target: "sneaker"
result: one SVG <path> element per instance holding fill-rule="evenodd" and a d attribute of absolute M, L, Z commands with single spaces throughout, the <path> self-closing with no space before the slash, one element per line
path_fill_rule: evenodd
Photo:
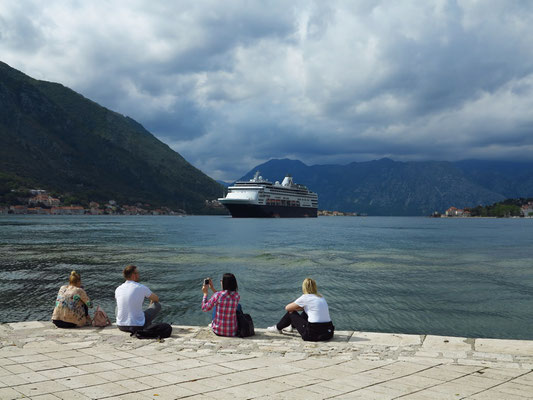
<path fill-rule="evenodd" d="M 281 335 L 282 331 L 277 329 L 276 325 L 268 327 L 266 329 L 267 332 L 280 333 Z"/>
<path fill-rule="evenodd" d="M 290 333 L 291 333 L 295 330 L 294 329 L 291 324 L 290 326 L 283 329 L 283 331 Z"/>

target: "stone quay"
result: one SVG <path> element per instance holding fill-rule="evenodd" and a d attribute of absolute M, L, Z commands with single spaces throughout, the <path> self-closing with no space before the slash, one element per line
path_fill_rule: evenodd
<path fill-rule="evenodd" d="M 256 335 L 249 338 L 228 338 L 215 336 L 208 327 L 174 326 L 172 336 L 162 341 L 136 339 L 112 326 L 104 328 L 87 327 L 67 330 L 57 329 L 50 322 L 30 321 L 0 324 L 0 399 L 151 399 L 341 399 L 495 399 L 533 399 L 533 341 L 521 340 L 486 339 L 349 331 L 337 331 L 332 341 L 316 343 L 305 342 L 295 333 L 268 333 L 263 329 L 256 329 Z"/>

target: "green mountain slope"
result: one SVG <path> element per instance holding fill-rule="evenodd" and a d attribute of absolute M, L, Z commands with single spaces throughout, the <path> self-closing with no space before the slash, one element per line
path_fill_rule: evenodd
<path fill-rule="evenodd" d="M 271 160 L 252 169 L 242 179 L 249 180 L 258 169 L 262 176 L 272 181 L 282 180 L 286 173 L 291 173 L 296 183 L 304 184 L 319 195 L 319 209 L 365 213 L 372 215 L 428 215 L 435 211 L 443 211 L 452 206 L 461 208 L 495 203 L 509 197 L 533 197 L 533 163 L 508 163 L 484 161 L 453 162 L 398 162 L 387 159 L 341 165 L 320 165 L 308 166 L 296 160 Z"/>
<path fill-rule="evenodd" d="M 223 187 L 191 165 L 177 153 L 156 138 L 134 120 L 102 107 L 60 84 L 35 80 L 0 62 L 0 135 L 2 142 L 0 149 L 0 185 L 7 186 L 25 183 L 91 200 L 101 201 L 113 199 L 122 203 L 132 204 L 139 202 L 185 209 L 189 212 L 202 212 L 205 200 L 220 197 L 223 191 Z"/>

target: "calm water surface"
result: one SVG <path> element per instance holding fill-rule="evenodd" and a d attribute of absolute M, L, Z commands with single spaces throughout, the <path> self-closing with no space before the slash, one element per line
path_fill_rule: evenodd
<path fill-rule="evenodd" d="M 202 278 L 210 275 L 217 283 L 224 272 L 236 273 L 244 311 L 252 314 L 256 327 L 265 327 L 278 321 L 284 305 L 301 295 L 301 281 L 308 276 L 315 278 L 329 305 L 333 321 L 337 328 L 371 331 L 436 334 L 461 336 L 533 339 L 533 219 L 443 219 L 396 217 L 321 217 L 313 219 L 235 219 L 224 217 L 26 216 L 0 216 L 0 321 L 7 322 L 50 318 L 58 288 L 64 284 L 72 268 L 78 270 L 90 297 L 114 317 L 114 288 L 122 283 L 121 271 L 126 264 L 133 263 L 140 267 L 141 280 L 160 296 L 164 309 L 162 319 L 177 324 L 207 324 L 210 316 L 200 311 Z"/>

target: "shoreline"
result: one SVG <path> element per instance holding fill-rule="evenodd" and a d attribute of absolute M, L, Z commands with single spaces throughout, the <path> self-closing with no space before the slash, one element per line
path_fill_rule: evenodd
<path fill-rule="evenodd" d="M 242 339 L 215 336 L 207 327 L 173 325 L 173 335 L 163 341 L 134 339 L 114 326 L 103 328 L 86 327 L 66 330 L 55 328 L 51 322 L 29 321 L 0 324 L 0 398 L 39 397 L 69 399 L 74 398 L 153 399 L 257 398 L 304 399 L 325 398 L 389 398 L 422 399 L 426 398 L 511 399 L 529 398 L 533 392 L 533 340 L 486 339 L 351 331 L 337 331 L 334 338 L 327 342 L 305 342 L 295 333 L 267 333 L 265 329 L 256 329 L 256 336 Z"/>

